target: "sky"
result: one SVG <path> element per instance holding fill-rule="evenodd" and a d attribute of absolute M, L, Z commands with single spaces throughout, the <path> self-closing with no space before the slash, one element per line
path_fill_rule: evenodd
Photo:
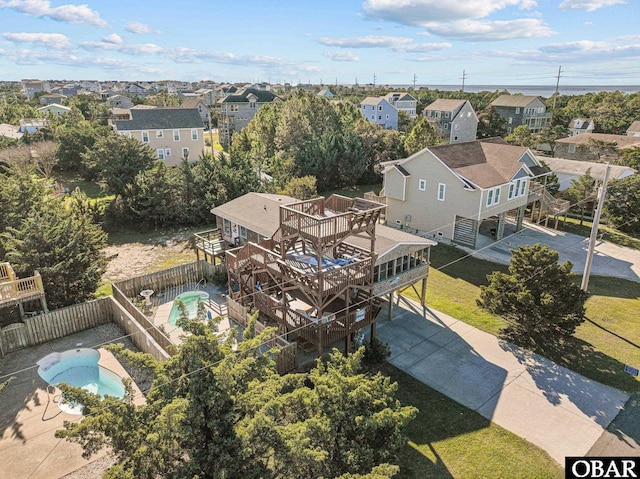
<path fill-rule="evenodd" d="M 59 80 L 161 80 L 336 84 L 411 84 L 422 85 L 461 85 L 464 71 L 466 85 L 554 85 L 561 66 L 561 85 L 640 85 L 640 0 L 243 0 L 236 2 L 212 0 L 147 1 L 143 0 L 82 1 L 66 0 L 0 0 L 0 81 L 27 78 Z"/>

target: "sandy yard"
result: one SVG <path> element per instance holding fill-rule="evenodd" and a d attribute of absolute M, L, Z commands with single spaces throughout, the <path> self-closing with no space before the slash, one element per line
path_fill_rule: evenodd
<path fill-rule="evenodd" d="M 196 260 L 196 256 L 191 243 L 192 233 L 180 233 L 172 236 L 160 236 L 144 242 L 134 242 L 108 246 L 105 251 L 108 256 L 113 256 L 102 279 L 108 282 L 113 282 L 149 273 Z"/>

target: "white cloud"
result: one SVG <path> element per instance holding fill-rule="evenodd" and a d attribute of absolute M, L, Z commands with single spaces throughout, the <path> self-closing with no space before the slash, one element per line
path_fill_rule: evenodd
<path fill-rule="evenodd" d="M 2 37 L 15 43 L 28 43 L 40 45 L 57 50 L 72 49 L 73 46 L 65 35 L 53 33 L 3 33 Z"/>
<path fill-rule="evenodd" d="M 563 10 L 578 9 L 583 9 L 589 11 L 594 11 L 601 8 L 625 3 L 625 0 L 563 0 L 559 7 L 559 8 Z"/>
<path fill-rule="evenodd" d="M 321 43 L 325 45 L 343 48 L 374 48 L 397 47 L 412 43 L 413 39 L 402 37 L 380 36 L 372 35 L 368 36 L 347 38 L 339 38 L 323 37 L 318 40 Z"/>
<path fill-rule="evenodd" d="M 460 20 L 455 22 L 445 23 L 430 23 L 425 25 L 431 32 L 441 36 L 462 40 L 473 41 L 489 41 L 506 40 L 522 38 L 534 38 L 554 35 L 555 32 L 538 19 L 530 19 L 519 19 L 507 21 L 488 21 Z"/>
<path fill-rule="evenodd" d="M 334 61 L 343 62 L 352 62 L 359 61 L 359 57 L 358 57 L 350 51 L 340 51 L 336 52 L 324 52 L 324 56 Z"/>
<path fill-rule="evenodd" d="M 25 14 L 37 17 L 47 17 L 53 20 L 74 24 L 88 24 L 100 27 L 105 27 L 109 25 L 100 17 L 99 13 L 91 9 L 86 5 L 75 5 L 67 4 L 52 8 L 49 0 L 1 0 L 0 7 L 5 8 L 9 8 Z"/>
<path fill-rule="evenodd" d="M 444 42 L 440 43 L 426 43 L 406 45 L 396 47 L 393 49 L 399 52 L 420 53 L 429 53 L 431 52 L 445 50 L 452 47 L 451 43 Z"/>
<path fill-rule="evenodd" d="M 522 9 L 529 9 L 535 6 L 537 2 L 530 0 L 467 0 L 458 2 L 445 0 L 367 0 L 363 6 L 365 13 L 369 16 L 407 25 L 422 26 L 427 22 L 444 22 L 474 18 L 483 18 L 497 11 L 510 7 L 518 7 Z"/>
<path fill-rule="evenodd" d="M 512 20 L 490 20 L 485 18 L 492 14 L 511 7 L 521 10 L 529 10 L 537 6 L 536 0 L 466 0 L 462 2 L 454 2 L 446 0 L 366 0 L 363 7 L 366 14 L 371 17 L 405 25 L 423 27 L 427 29 L 427 34 L 435 34 L 446 37 L 472 41 L 490 41 L 547 36 L 556 33 L 543 23 L 541 19 L 532 18 L 538 12 L 531 12 L 527 18 L 516 18 Z"/>
<path fill-rule="evenodd" d="M 122 44 L 123 42 L 121 38 L 118 34 L 114 33 L 111 34 L 102 38 L 102 41 L 106 43 L 118 44 Z"/>
<path fill-rule="evenodd" d="M 127 22 L 125 27 L 127 31 L 137 34 L 162 34 L 163 32 L 162 30 L 154 29 L 150 26 L 136 21 Z"/>
<path fill-rule="evenodd" d="M 84 42 L 79 45 L 86 50 L 101 50 L 120 51 L 118 52 L 134 55 L 149 55 L 161 53 L 166 49 L 158 45 L 149 43 L 145 44 L 124 44 L 120 39 L 120 44 L 112 40 L 108 42 L 107 37 L 101 42 Z"/>

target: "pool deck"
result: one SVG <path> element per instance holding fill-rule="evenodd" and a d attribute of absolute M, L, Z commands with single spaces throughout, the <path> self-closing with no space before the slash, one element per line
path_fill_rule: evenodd
<path fill-rule="evenodd" d="M 212 317 L 222 316 L 222 319 L 218 325 L 218 333 L 222 334 L 231 328 L 232 323 L 226 314 L 226 299 L 223 295 L 221 287 L 209 283 L 196 288 L 195 285 L 190 289 L 188 285 L 178 291 L 182 294 L 189 291 L 205 292 L 209 294 L 209 298 L 204 301 L 205 310 L 211 313 Z M 162 297 L 152 298 L 154 306 L 152 310 L 153 314 L 153 321 L 156 326 L 162 327 L 173 344 L 179 345 L 183 343 L 185 333 L 183 329 L 177 326 L 169 324 L 169 317 L 175 301 L 176 294 L 166 294 Z"/>
<path fill-rule="evenodd" d="M 0 395 L 0 453 L 4 459 L 0 468 L 0 476 L 4 479 L 45 479 L 58 478 L 76 470 L 107 454 L 105 450 L 87 460 L 81 457 L 82 448 L 77 444 L 54 438 L 55 431 L 62 428 L 64 421 L 79 421 L 83 416 L 67 414 L 61 411 L 53 400 L 59 389 L 51 396 L 47 391 L 47 383 L 38 376 L 36 362 L 46 355 L 56 351 L 60 352 L 78 347 L 96 347 L 119 337 L 114 331 L 120 331 L 112 325 L 106 325 L 33 347 L 11 353 L 0 361 L 0 376 L 11 374 L 15 378 Z M 99 364 L 124 378 L 129 377 L 118 361 L 111 353 L 100 347 L 101 358 Z M 144 398 L 134 382 L 134 402 L 139 404 L 144 402 Z"/>

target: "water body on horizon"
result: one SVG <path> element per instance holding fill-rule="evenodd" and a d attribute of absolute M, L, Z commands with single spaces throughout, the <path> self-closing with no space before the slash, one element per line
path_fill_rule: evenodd
<path fill-rule="evenodd" d="M 539 96 L 547 98 L 552 97 L 555 91 L 555 86 L 543 85 L 465 85 L 465 92 L 476 93 L 484 91 L 507 91 L 511 94 L 521 94 L 531 96 Z M 589 85 L 585 86 L 559 86 L 559 95 L 583 95 L 588 93 L 607 92 L 619 91 L 627 94 L 640 92 L 640 85 Z M 462 89 L 460 85 L 416 85 L 416 88 L 427 88 L 431 90 L 453 91 Z M 414 85 L 406 85 L 393 85 L 393 87 L 402 88 L 410 88 Z"/>

